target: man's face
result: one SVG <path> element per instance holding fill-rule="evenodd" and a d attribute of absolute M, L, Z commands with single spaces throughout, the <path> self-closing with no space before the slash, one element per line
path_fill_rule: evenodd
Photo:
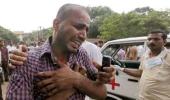
<path fill-rule="evenodd" d="M 52 39 L 57 39 L 57 41 L 59 40 L 64 48 L 70 52 L 74 53 L 77 52 L 77 51 L 85 39 L 86 38 L 86 34 L 88 31 L 90 21 L 90 17 L 89 16 L 86 12 L 78 10 L 77 10 L 70 13 L 69 17 L 62 21 L 57 25 L 59 25 L 57 30 L 54 35 L 55 38 Z"/>
<path fill-rule="evenodd" d="M 0 40 L 0 47 L 3 47 L 4 45 L 4 41 L 2 40 Z"/>
<path fill-rule="evenodd" d="M 162 48 L 165 44 L 165 42 L 162 37 L 162 33 L 159 33 L 155 34 L 149 34 L 148 37 L 147 44 L 151 51 L 155 51 L 163 49 Z"/>

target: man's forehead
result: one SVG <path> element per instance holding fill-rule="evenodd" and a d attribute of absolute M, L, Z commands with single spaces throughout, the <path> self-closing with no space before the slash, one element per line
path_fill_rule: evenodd
<path fill-rule="evenodd" d="M 148 38 L 162 38 L 162 33 L 155 33 L 153 34 L 148 34 Z"/>
<path fill-rule="evenodd" d="M 147 35 L 150 36 L 154 36 L 161 37 L 162 35 L 162 33 L 151 33 Z"/>
<path fill-rule="evenodd" d="M 84 21 L 86 20 L 79 18 L 81 19 L 76 20 L 75 23 L 78 24 L 89 26 L 90 24 L 90 20 L 88 21 Z"/>
<path fill-rule="evenodd" d="M 89 26 L 90 22 L 90 18 L 88 14 L 82 14 L 78 13 L 78 14 L 72 16 L 73 21 L 78 24 L 84 24 L 88 26 Z"/>

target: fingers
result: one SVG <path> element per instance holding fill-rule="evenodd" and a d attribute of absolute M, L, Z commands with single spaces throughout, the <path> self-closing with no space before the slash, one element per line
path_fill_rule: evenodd
<path fill-rule="evenodd" d="M 11 69 L 15 69 L 16 67 L 17 66 L 13 66 L 10 62 L 8 65 L 8 67 Z"/>
<path fill-rule="evenodd" d="M 45 89 L 45 90 L 49 88 L 50 89 L 52 88 L 47 86 L 48 85 L 53 83 L 53 78 L 48 78 L 46 79 L 45 79 L 37 83 L 38 87 L 43 88 Z M 44 89 L 42 89 L 42 90 L 43 90 Z"/>
<path fill-rule="evenodd" d="M 114 67 L 107 67 L 103 68 L 104 72 L 105 72 L 110 75 L 107 75 L 113 77 L 115 75 L 116 71 Z"/>
<path fill-rule="evenodd" d="M 28 49 L 26 45 L 21 45 L 21 51 L 24 52 L 28 52 Z"/>
<path fill-rule="evenodd" d="M 85 76 L 86 76 L 86 74 L 87 70 L 82 67 L 79 68 L 79 73 Z"/>
<path fill-rule="evenodd" d="M 10 63 L 11 63 L 9 67 L 13 68 L 11 67 L 15 68 L 15 66 L 19 65 L 23 65 L 24 62 L 23 61 L 19 61 L 10 59 Z"/>
<path fill-rule="evenodd" d="M 25 62 L 27 60 L 27 56 L 22 56 L 14 54 L 10 54 L 10 56 L 9 54 L 10 60 L 18 62 Z M 13 64 L 13 63 L 12 62 L 12 64 Z M 15 66 L 15 63 L 14 64 Z"/>
<path fill-rule="evenodd" d="M 55 75 L 55 71 L 48 71 L 44 72 L 40 72 L 33 75 L 37 77 L 42 77 L 47 78 L 51 77 Z"/>
<path fill-rule="evenodd" d="M 22 52 L 18 50 L 15 50 L 11 52 L 11 54 L 16 55 L 22 57 L 27 57 L 28 56 L 27 52 Z"/>
<path fill-rule="evenodd" d="M 98 74 L 99 77 L 97 78 L 101 81 L 99 82 L 106 83 L 110 82 L 112 75 L 112 73 L 100 72 Z"/>
<path fill-rule="evenodd" d="M 42 87 L 41 92 L 45 93 L 49 93 L 51 95 L 55 94 L 57 91 L 58 90 L 56 84 L 54 83 L 51 84 L 47 83 L 49 84 L 45 86 L 45 85 Z M 54 91 L 53 92 L 53 90 L 54 90 Z"/>
<path fill-rule="evenodd" d="M 102 83 L 106 83 L 110 82 L 111 78 L 115 77 L 114 76 L 114 68 L 112 67 L 104 67 L 103 70 L 105 71 L 101 72 L 98 72 L 98 80 Z"/>
<path fill-rule="evenodd" d="M 23 64 L 27 59 L 27 55 L 28 57 L 27 53 L 21 52 L 17 50 L 14 50 L 14 52 L 13 50 L 9 56 L 10 59 L 9 60 L 12 65 L 12 66 L 11 65 L 8 67 L 12 68 L 13 67 L 14 69 L 14 66 L 20 65 L 24 65 Z"/>
<path fill-rule="evenodd" d="M 114 72 L 114 68 L 112 67 L 104 67 L 103 70 L 105 72 L 110 73 Z"/>
<path fill-rule="evenodd" d="M 68 65 L 59 60 L 57 60 L 57 64 L 62 68 L 63 67 L 68 67 Z"/>
<path fill-rule="evenodd" d="M 49 91 L 47 95 L 49 96 L 53 96 L 54 95 L 58 92 L 59 92 L 58 88 L 56 88 L 52 89 L 50 92 Z"/>
<path fill-rule="evenodd" d="M 76 62 L 73 66 L 73 70 L 77 72 L 79 71 L 80 65 Z"/>

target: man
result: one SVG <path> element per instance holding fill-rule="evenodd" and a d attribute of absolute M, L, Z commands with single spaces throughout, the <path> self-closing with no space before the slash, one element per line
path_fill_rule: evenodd
<path fill-rule="evenodd" d="M 125 60 L 125 51 L 122 47 L 118 52 L 117 54 L 118 58 L 116 59 L 121 60 Z"/>
<path fill-rule="evenodd" d="M 128 60 L 135 60 L 136 62 L 138 53 L 137 48 L 136 46 L 135 46 L 132 46 L 128 47 L 126 52 L 125 59 Z"/>
<path fill-rule="evenodd" d="M 138 100 L 170 100 L 170 51 L 169 51 L 164 47 L 166 43 L 167 34 L 159 30 L 154 30 L 156 31 L 151 31 L 148 35 L 147 43 L 149 50 L 150 51 L 145 52 L 145 53 L 141 59 L 141 63 L 139 68 L 138 70 L 134 70 L 125 68 L 120 69 L 124 72 L 130 75 L 137 77 L 142 77 L 140 78 L 139 89 L 139 96 Z"/>
<path fill-rule="evenodd" d="M 101 48 L 103 46 L 104 42 L 101 40 L 98 41 L 98 46 Z"/>
<path fill-rule="evenodd" d="M 20 99 L 24 100 L 55 99 L 61 99 L 62 95 L 64 99 L 75 100 L 84 100 L 85 94 L 93 98 L 98 99 L 104 99 L 106 96 L 106 89 L 104 83 L 108 82 L 112 75 L 111 73 L 115 70 L 112 68 L 104 68 L 104 72 L 98 72 L 96 80 L 96 70 L 83 48 L 80 47 L 85 39 L 88 29 L 90 21 L 90 18 L 85 8 L 79 5 L 71 4 L 67 4 L 62 6 L 59 10 L 56 18 L 54 19 L 53 24 L 54 31 L 52 36 L 40 47 L 29 52 L 27 60 L 22 67 L 17 66 L 12 73 L 6 98 L 12 100 Z M 77 72 L 77 68 L 85 69 L 87 72 L 87 77 L 84 76 Z M 65 97 L 64 93 L 69 94 Z M 76 71 L 71 70 L 76 68 Z M 57 97 L 60 96 L 60 98 Z"/>
<path fill-rule="evenodd" d="M 5 45 L 3 38 L 1 41 L 0 39 L 0 43 L 1 49 L 0 47 L 1 52 L 1 56 L 2 60 L 1 61 L 1 65 L 3 69 L 5 81 L 8 81 L 9 80 L 8 77 L 9 72 L 8 67 L 8 61 L 9 63 L 8 58 L 9 58 L 8 54 L 8 50 Z"/>

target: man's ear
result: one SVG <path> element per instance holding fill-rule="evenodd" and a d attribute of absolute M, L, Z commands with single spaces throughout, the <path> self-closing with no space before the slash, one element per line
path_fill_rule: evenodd
<path fill-rule="evenodd" d="M 164 45 L 168 44 L 167 43 L 167 40 L 164 40 Z"/>
<path fill-rule="evenodd" d="M 59 19 L 55 18 L 57 19 L 54 19 L 53 23 L 53 27 L 55 31 L 57 31 L 59 26 Z"/>

